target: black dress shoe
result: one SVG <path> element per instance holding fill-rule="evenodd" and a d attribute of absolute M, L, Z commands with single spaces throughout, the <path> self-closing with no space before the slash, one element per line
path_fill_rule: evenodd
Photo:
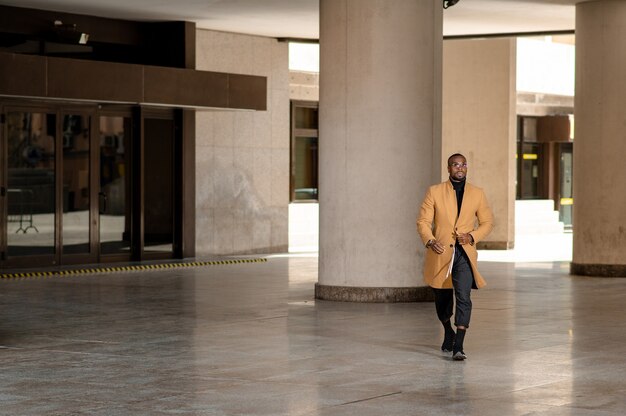
<path fill-rule="evenodd" d="M 446 353 L 450 353 L 453 352 L 456 334 L 453 332 L 449 333 L 446 333 L 444 340 L 441 347 L 442 352 Z"/>
<path fill-rule="evenodd" d="M 453 360 L 458 361 L 462 361 L 467 359 L 467 357 L 463 351 L 458 351 L 453 353 Z"/>

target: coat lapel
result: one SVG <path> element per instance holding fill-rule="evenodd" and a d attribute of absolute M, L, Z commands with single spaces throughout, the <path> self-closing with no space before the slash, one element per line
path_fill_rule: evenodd
<path fill-rule="evenodd" d="M 456 194 L 452 185 L 449 181 L 446 184 L 444 198 L 445 198 L 444 203 L 446 207 L 447 218 L 449 218 L 452 226 L 457 222 L 457 205 Z"/>
<path fill-rule="evenodd" d="M 467 217 L 468 211 L 471 211 L 473 205 L 474 193 L 471 185 L 466 182 L 463 199 L 463 203 L 461 207 L 461 211 L 459 217 L 459 219 Z M 472 214 L 473 219 L 473 213 L 469 212 Z"/>

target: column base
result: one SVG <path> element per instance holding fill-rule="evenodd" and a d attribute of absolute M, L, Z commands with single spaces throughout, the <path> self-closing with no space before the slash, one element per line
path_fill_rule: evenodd
<path fill-rule="evenodd" d="M 338 286 L 322 285 L 316 282 L 315 289 L 315 299 L 345 302 L 380 303 L 422 302 L 430 302 L 434 301 L 434 295 L 432 290 L 429 286 L 415 287 L 356 287 Z"/>
<path fill-rule="evenodd" d="M 575 275 L 602 277 L 626 277 L 626 265 L 602 264 L 581 264 L 572 262 L 570 265 L 570 274 Z"/>

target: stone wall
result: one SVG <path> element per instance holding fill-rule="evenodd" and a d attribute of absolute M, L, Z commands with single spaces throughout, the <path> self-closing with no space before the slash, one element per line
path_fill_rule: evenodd
<path fill-rule="evenodd" d="M 468 160 L 468 181 L 484 189 L 495 216 L 495 228 L 479 248 L 507 249 L 513 246 L 515 235 L 514 213 L 516 170 L 515 157 L 516 131 L 516 42 L 514 38 L 484 40 L 444 40 L 443 68 L 442 167 L 442 181 L 447 178 L 446 162 L 449 155 L 458 152 L 464 154 Z"/>
<path fill-rule="evenodd" d="M 289 163 L 289 89 L 288 44 L 270 38 L 203 30 L 197 30 L 197 70 L 204 70 L 266 76 L 268 81 L 267 111 L 196 111 L 196 250 L 197 256 L 279 252 L 287 252 L 288 242 Z"/>
<path fill-rule="evenodd" d="M 296 71 L 289 71 L 290 82 L 289 80 L 290 96 L 290 100 L 307 101 L 319 101 L 319 73 L 314 72 Z"/>

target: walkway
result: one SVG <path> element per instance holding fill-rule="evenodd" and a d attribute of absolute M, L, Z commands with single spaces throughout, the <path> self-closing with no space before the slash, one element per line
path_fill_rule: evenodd
<path fill-rule="evenodd" d="M 466 340 L 467 362 L 453 362 L 438 351 L 442 333 L 431 304 L 360 304 L 313 301 L 313 286 L 317 279 L 317 259 L 314 254 L 271 256 L 267 263 L 241 264 L 159 271 L 0 281 L 0 415 L 336 415 L 465 415 L 620 416 L 626 413 L 626 324 L 622 319 L 626 279 L 599 279 L 568 276 L 568 262 L 513 263 L 485 261 L 481 266 L 490 285 L 475 293 L 473 321 Z"/>

